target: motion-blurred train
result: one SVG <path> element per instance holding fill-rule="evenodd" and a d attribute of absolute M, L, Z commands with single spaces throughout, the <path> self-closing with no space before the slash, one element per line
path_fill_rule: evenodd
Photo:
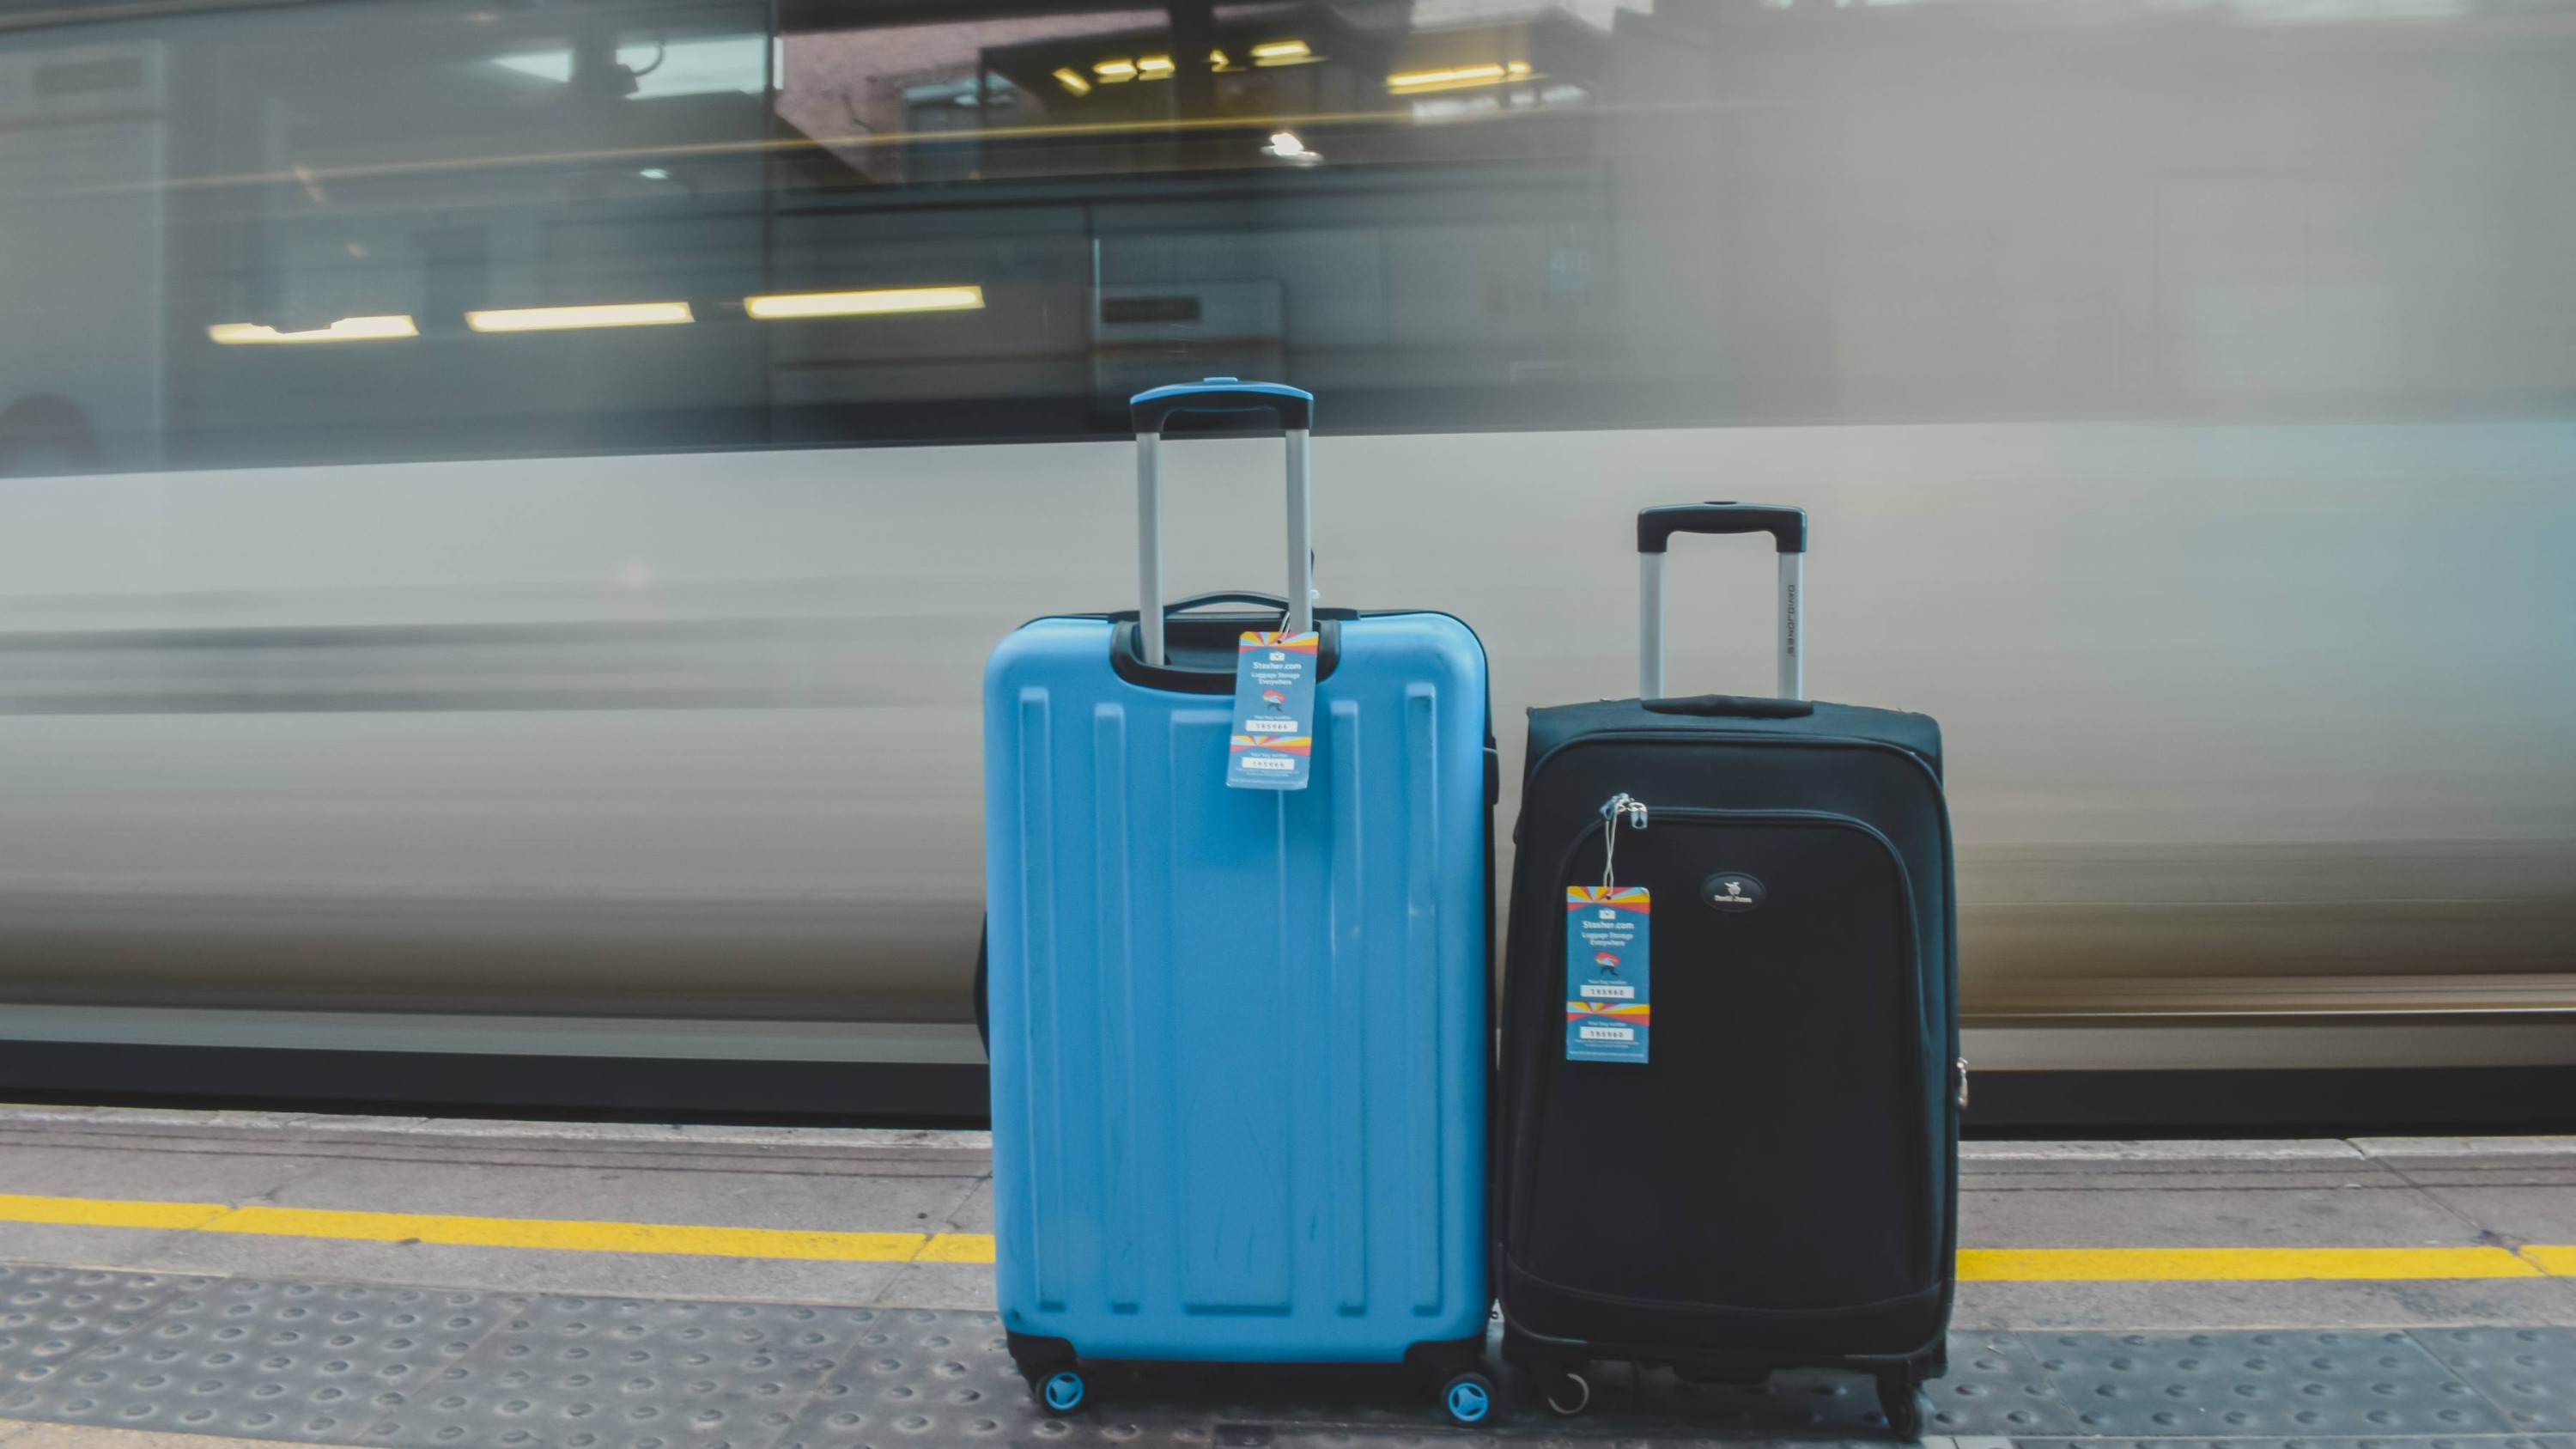
<path fill-rule="evenodd" d="M 977 680 L 991 645 L 1029 616 L 1133 607 L 1130 392 L 1215 373 L 1313 388 L 1318 579 L 1325 603 L 1449 609 L 1478 628 L 1493 658 L 1506 859 L 1523 707 L 1634 690 L 1636 507 L 1743 497 L 1811 510 L 1810 691 L 1938 715 L 1949 739 L 1969 1047 L 1987 1123 L 2421 1121 L 2438 1088 L 2482 1093 L 2433 1115 L 2544 1122 L 2576 1098 L 2576 6 L 2565 0 L 1692 0 L 1039 3 L 1035 0 L 384 0 L 0 9 L 0 1091 L 971 1118 L 982 1080 L 968 997 L 981 915 Z M 1171 450 L 1175 587 L 1278 588 L 1273 443 L 1212 437 Z M 1766 687 L 1771 571 L 1753 544 L 1676 550 L 1672 687 Z"/>

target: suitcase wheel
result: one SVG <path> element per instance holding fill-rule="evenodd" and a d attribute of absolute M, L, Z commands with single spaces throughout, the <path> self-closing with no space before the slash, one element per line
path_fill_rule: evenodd
<path fill-rule="evenodd" d="M 1497 1406 L 1497 1397 L 1493 1381 L 1484 1372 L 1471 1370 L 1450 1377 L 1441 1390 L 1441 1405 L 1447 1417 L 1454 1423 L 1464 1426 L 1478 1426 L 1493 1418 Z"/>
<path fill-rule="evenodd" d="M 1550 1410 L 1560 1416 L 1571 1417 L 1582 1414 L 1588 1408 L 1593 1390 L 1587 1378 L 1578 1371 L 1570 1369 L 1547 1371 L 1543 1378 L 1545 1401 Z"/>
<path fill-rule="evenodd" d="M 1910 1367 L 1879 1371 L 1877 1378 L 1878 1395 L 1892 1437 L 1900 1441 L 1909 1442 L 1920 1439 L 1924 1423 L 1921 1402 L 1917 1392 L 1918 1382 L 1914 1371 Z"/>
<path fill-rule="evenodd" d="M 1032 1387 L 1042 1406 L 1053 1413 L 1064 1414 L 1076 1412 L 1086 1404 L 1088 1397 L 1088 1381 L 1078 1369 L 1060 1369 L 1034 1382 Z"/>

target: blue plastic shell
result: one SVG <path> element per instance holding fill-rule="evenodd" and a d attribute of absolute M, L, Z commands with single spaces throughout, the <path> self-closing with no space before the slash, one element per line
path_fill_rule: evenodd
<path fill-rule="evenodd" d="M 997 1282 L 1007 1329 L 1067 1339 L 1086 1360 L 1396 1361 L 1414 1343 L 1480 1336 L 1486 1321 L 1484 1130 L 1487 1054 L 1485 657 L 1471 630 L 1442 614 L 1404 614 L 1343 622 L 1340 666 L 1319 686 L 1311 787 L 1291 793 L 1225 787 L 1231 699 L 1146 689 L 1112 672 L 1107 621 L 1053 617 L 1016 630 L 991 657 L 985 680 L 986 827 Z"/>

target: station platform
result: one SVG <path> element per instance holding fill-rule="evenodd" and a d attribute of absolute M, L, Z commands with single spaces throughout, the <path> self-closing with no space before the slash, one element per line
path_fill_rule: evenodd
<path fill-rule="evenodd" d="M 1569 1420 L 1526 1405 L 1473 1432 L 1443 1426 L 1416 1382 L 1233 1371 L 1110 1382 L 1094 1408 L 1063 1419 L 1038 1412 L 1004 1355 L 992 1298 L 989 1145 L 983 1133 L 568 1124 L 20 1107 L 0 1109 L 0 1449 L 208 1449 L 221 1440 L 432 1449 L 826 1449 L 902 1445 L 1376 1446 L 1499 1443 L 1643 1445 L 1877 1440 L 1885 1432 L 1866 1381 L 1828 1373 L 1779 1374 L 1763 1386 L 1689 1385 L 1662 1371 L 1600 1370 L 1592 1412 Z M 2264 1449 L 2576 1449 L 2576 1137 L 2249 1142 L 1972 1142 L 1963 1156 L 1962 1279 L 1948 1376 L 1931 1385 L 1928 1435 L 1945 1449 L 2222 1445 Z"/>

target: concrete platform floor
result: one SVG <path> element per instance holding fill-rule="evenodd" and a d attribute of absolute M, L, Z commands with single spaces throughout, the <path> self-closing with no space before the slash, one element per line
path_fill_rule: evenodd
<path fill-rule="evenodd" d="M 252 1324 L 341 1294 L 355 1323 L 407 1292 L 454 1296 L 494 1344 L 626 1304 L 640 1324 L 722 1313 L 823 1315 L 842 1325 L 791 1412 L 756 1422 L 708 1408 L 721 1429 L 580 1435 L 429 1412 L 415 1383 L 404 1415 L 275 1417 L 256 1437 L 316 1443 L 745 1445 L 1060 1441 L 1371 1444 L 1439 1435 L 1422 1406 L 1382 1397 L 1365 1414 L 1165 1398 L 1070 1425 L 1036 1415 L 992 1358 L 989 1151 L 982 1133 L 638 1126 L 0 1106 L 0 1265 L 0 1420 L 0 1449 L 164 1449 L 112 1426 L 183 1427 L 167 1402 L 133 1418 L 61 1387 L 83 1365 L 99 1385 L 137 1394 L 117 1355 L 163 1333 L 184 1357 L 191 1310 L 227 1301 Z M 1963 1161 L 1962 1281 L 1941 1432 L 1973 1439 L 2190 1439 L 2342 1448 L 2366 1438 L 2576 1449 L 2576 1153 L 2576 1138 L 1970 1144 Z M 1738 1405 L 1651 1376 L 1605 1383 L 1604 1408 L 1583 1420 L 1514 1419 L 1501 1436 L 1632 1443 L 1869 1433 L 1847 1386 L 1795 1380 Z M 892 1356 L 984 1406 L 962 1417 L 869 1410 L 836 1434 L 821 1406 L 869 1339 L 897 1326 L 934 1346 Z M 2337 1412 L 2334 1370 L 2266 1389 L 2265 1369 L 2240 1369 L 2210 1415 L 2109 1412 L 2131 1363 L 2176 1395 L 2203 1359 L 2341 1365 L 2385 1380 Z M 135 1299 L 122 1328 L 62 1305 L 82 1293 Z M 46 1354 L 47 1313 L 86 1315 L 82 1332 Z M 236 1433 L 257 1414 L 188 1421 Z M 2278 1388 L 2282 1413 L 2251 1407 Z M 86 1290 L 54 1270 L 90 1270 Z"/>

